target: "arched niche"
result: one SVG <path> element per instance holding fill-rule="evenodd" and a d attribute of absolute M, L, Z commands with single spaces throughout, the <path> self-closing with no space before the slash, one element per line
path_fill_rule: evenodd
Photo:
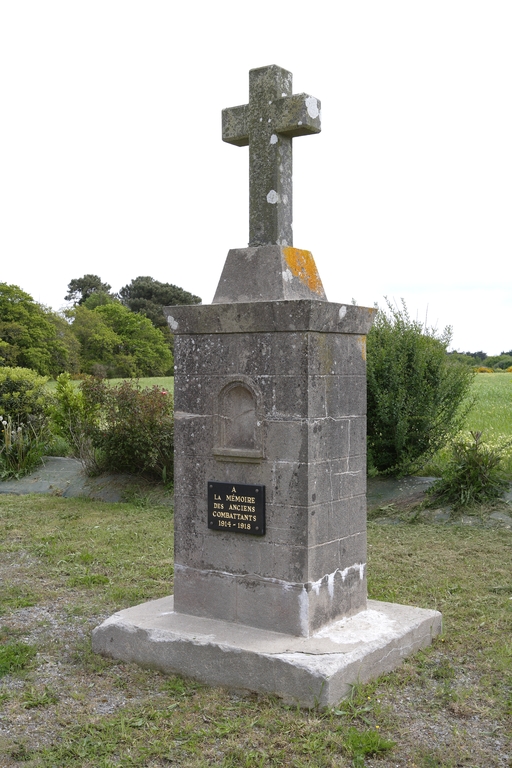
<path fill-rule="evenodd" d="M 263 428 L 261 402 L 261 393 L 253 381 L 247 377 L 240 376 L 233 379 L 223 386 L 216 398 L 214 418 L 215 429 L 214 434 L 214 455 L 218 460 L 253 462 L 261 460 L 264 456 L 263 443 Z"/>

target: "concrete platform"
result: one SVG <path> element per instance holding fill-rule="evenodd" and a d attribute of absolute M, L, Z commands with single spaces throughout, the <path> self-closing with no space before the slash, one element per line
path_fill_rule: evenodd
<path fill-rule="evenodd" d="M 369 600 L 367 610 L 333 624 L 309 638 L 291 636 L 222 621 L 174 613 L 172 596 L 139 605 L 116 613 L 93 631 L 93 650 L 106 656 L 193 678 L 207 684 L 276 695 L 288 702 L 307 707 L 334 705 L 350 693 L 350 685 L 357 682 L 365 682 L 397 667 L 405 657 L 428 645 L 441 630 L 441 614 L 437 611 Z"/>

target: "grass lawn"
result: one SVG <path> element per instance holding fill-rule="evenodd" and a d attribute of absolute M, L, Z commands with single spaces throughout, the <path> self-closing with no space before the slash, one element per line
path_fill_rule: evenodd
<path fill-rule="evenodd" d="M 108 379 L 104 380 L 110 385 L 114 385 L 126 380 L 133 381 L 137 381 L 142 386 L 140 387 L 149 388 L 153 386 L 158 386 L 174 394 L 174 379 L 173 375 L 168 377 L 145 377 L 134 380 L 135 379 L 125 379 L 121 378 L 113 379 Z M 55 380 L 49 380 L 47 385 L 49 389 L 54 390 L 57 384 Z M 80 384 L 80 379 L 72 382 L 73 386 L 78 388 Z"/>
<path fill-rule="evenodd" d="M 467 416 L 465 430 L 470 431 L 481 431 L 485 442 L 491 446 L 502 448 L 504 460 L 503 464 L 508 481 L 512 481 L 512 374 L 507 373 L 493 374 L 476 374 L 471 388 L 470 397 L 474 399 L 474 404 Z M 449 455 L 449 447 L 442 448 L 430 463 L 425 466 L 419 474 L 424 476 L 433 475 L 439 475 L 441 470 Z"/>
<path fill-rule="evenodd" d="M 512 438 L 512 373 L 501 373 L 499 374 L 477 374 L 474 379 L 472 391 L 476 401 L 475 406 L 468 416 L 467 424 L 468 429 L 481 431 L 486 434 L 497 436 L 502 435 Z"/>
<path fill-rule="evenodd" d="M 142 388 L 147 388 L 158 386 L 172 393 L 174 393 L 174 379 L 173 375 L 168 377 L 152 377 L 140 378 L 137 380 Z M 126 379 L 117 378 L 119 379 L 110 379 L 106 381 L 112 385 L 118 384 Z M 133 379 L 129 379 L 127 380 L 133 381 Z"/>
<path fill-rule="evenodd" d="M 399 670 L 370 684 L 355 688 L 351 699 L 326 712 L 302 711 L 273 699 L 200 686 L 195 682 L 99 657 L 91 653 L 90 630 L 115 610 L 172 592 L 172 511 L 142 496 L 133 504 L 111 504 L 53 497 L 0 495 L 0 507 L 0 765 L 4 768 L 134 768 L 162 768 L 170 766 L 236 768 L 373 766 L 377 768 L 437 768 L 509 766 L 512 755 L 512 534 L 511 530 L 437 525 L 369 525 L 369 597 L 440 609 L 444 618 L 444 633 L 431 648 L 406 660 Z"/>

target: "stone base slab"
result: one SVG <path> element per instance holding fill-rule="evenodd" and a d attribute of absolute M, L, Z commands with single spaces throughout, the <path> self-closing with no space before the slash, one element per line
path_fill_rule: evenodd
<path fill-rule="evenodd" d="M 164 597 L 116 613 L 93 631 L 93 650 L 102 655 L 193 678 L 206 684 L 279 696 L 287 702 L 307 707 L 334 705 L 350 693 L 351 684 L 367 681 L 396 668 L 405 657 L 430 644 L 433 638 L 441 632 L 442 617 L 438 611 L 369 600 L 367 610 L 334 623 L 309 638 L 297 637 L 227 622 L 177 613 L 173 609 L 173 597 Z"/>

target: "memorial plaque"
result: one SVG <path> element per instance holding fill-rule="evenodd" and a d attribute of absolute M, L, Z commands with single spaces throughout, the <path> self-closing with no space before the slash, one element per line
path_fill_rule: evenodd
<path fill-rule="evenodd" d="M 211 530 L 215 530 L 261 536 L 265 534 L 265 486 L 259 485 L 250 485 L 234 483 L 208 482 L 208 526 Z"/>

